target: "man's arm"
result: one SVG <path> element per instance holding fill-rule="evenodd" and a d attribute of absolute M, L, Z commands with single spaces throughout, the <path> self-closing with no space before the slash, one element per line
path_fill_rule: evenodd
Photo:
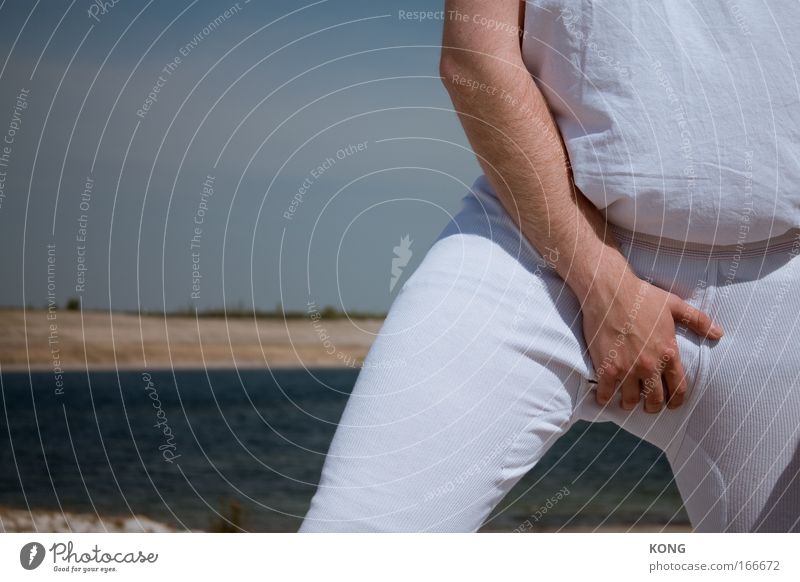
<path fill-rule="evenodd" d="M 699 334 L 716 338 L 711 319 L 676 296 L 643 282 L 636 276 L 621 253 L 602 213 L 574 187 L 564 145 L 545 100 L 523 63 L 520 42 L 525 3 L 518 0 L 446 0 L 440 74 L 480 164 L 501 201 L 528 240 L 544 256 L 552 257 L 554 268 L 581 301 L 586 340 L 600 379 L 597 398 L 602 404 L 609 400 L 619 379 L 623 386 L 623 407 L 632 408 L 640 399 L 639 379 L 650 383 L 646 394 L 646 411 L 657 412 L 665 398 L 661 374 L 668 382 L 671 408 L 681 404 L 686 387 L 675 341 L 674 319 L 679 317 Z M 630 320 L 630 306 L 644 284 L 647 288 L 646 306 L 638 311 L 635 322 Z M 627 343 L 610 362 L 606 356 L 623 327 Z"/>
<path fill-rule="evenodd" d="M 555 269 L 583 303 L 588 293 L 600 264 L 617 278 L 628 266 L 598 209 L 573 188 L 563 143 L 544 98 L 523 64 L 520 48 L 524 1 L 508 0 L 489 2 L 478 0 L 448 0 L 446 4 L 444 34 L 440 65 L 440 73 L 481 166 L 506 209 L 536 249 L 558 249 Z"/>

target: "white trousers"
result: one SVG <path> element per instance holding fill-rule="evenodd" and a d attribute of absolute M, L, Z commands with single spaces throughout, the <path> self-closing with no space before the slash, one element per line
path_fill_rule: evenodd
<path fill-rule="evenodd" d="M 485 177 L 480 177 L 458 212 L 399 292 L 360 373 L 326 457 L 320 483 L 300 531 L 475 531 L 513 486 L 577 420 L 609 421 L 664 450 L 695 531 L 800 531 L 800 362 L 797 331 L 800 312 L 800 237 L 796 230 L 766 241 L 712 247 L 650 237 L 611 227 L 636 274 L 710 314 L 727 332 L 720 341 L 704 340 L 678 323 L 677 340 L 688 383 L 688 396 L 680 408 L 649 415 L 640 406 L 628 412 L 619 406 L 619 394 L 604 408 L 594 401 L 595 372 L 584 341 L 578 300 L 541 254 L 527 242 L 498 201 Z"/>

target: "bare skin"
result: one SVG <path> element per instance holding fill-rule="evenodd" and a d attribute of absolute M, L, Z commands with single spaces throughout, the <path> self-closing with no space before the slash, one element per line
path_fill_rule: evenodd
<path fill-rule="evenodd" d="M 642 400 L 645 412 L 658 413 L 663 407 L 676 408 L 684 402 L 687 385 L 676 342 L 676 321 L 700 335 L 716 341 L 724 332 L 708 315 L 676 296 L 639 278 L 624 258 L 603 215 L 574 185 L 566 151 L 546 101 L 522 62 L 521 43 L 525 3 L 518 0 L 446 0 L 440 74 L 480 164 L 503 205 L 528 240 L 542 255 L 552 258 L 551 264 L 581 302 L 584 335 L 598 379 L 596 399 L 603 406 L 611 400 L 619 383 L 622 395 L 620 405 L 630 411 Z"/>

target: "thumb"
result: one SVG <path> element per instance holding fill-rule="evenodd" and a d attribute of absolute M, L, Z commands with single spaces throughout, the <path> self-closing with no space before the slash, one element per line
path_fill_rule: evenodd
<path fill-rule="evenodd" d="M 672 305 L 672 313 L 674 318 L 694 331 L 701 336 L 707 336 L 713 339 L 718 339 L 724 334 L 724 330 L 717 324 L 715 324 L 710 316 L 706 313 L 690 305 L 676 296 Z"/>

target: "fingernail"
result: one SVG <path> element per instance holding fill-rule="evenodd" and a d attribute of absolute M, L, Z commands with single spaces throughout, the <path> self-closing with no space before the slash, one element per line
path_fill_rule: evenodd
<path fill-rule="evenodd" d="M 712 334 L 718 337 L 720 337 L 724 334 L 724 330 L 717 324 L 713 324 L 711 328 L 711 330 Z"/>

